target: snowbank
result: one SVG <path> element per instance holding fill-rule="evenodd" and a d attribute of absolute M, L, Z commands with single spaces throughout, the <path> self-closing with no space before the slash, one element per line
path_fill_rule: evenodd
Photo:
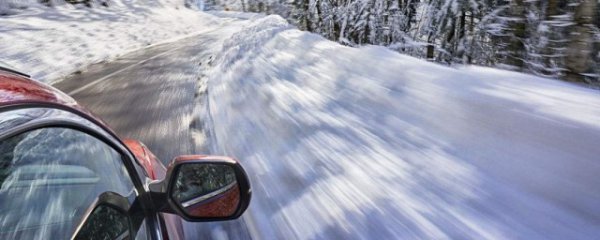
<path fill-rule="evenodd" d="M 108 8 L 97 5 L 92 8 L 88 8 L 82 5 L 75 6 L 68 4 L 64 4 L 51 8 L 38 4 L 30 3 L 27 9 L 15 10 L 20 14 L 5 16 L 0 16 L 0 58 L 4 61 L 31 75 L 38 80 L 45 82 L 53 82 L 92 63 L 110 59 L 136 49 L 142 47 L 205 30 L 216 22 L 212 16 L 183 7 L 185 1 L 167 0 L 141 1 L 131 1 L 111 0 Z"/>
<path fill-rule="evenodd" d="M 590 239 L 600 235 L 600 191 L 599 164 L 600 148 L 600 96 L 598 92 L 564 83 L 511 72 L 478 67 L 453 69 L 395 53 L 379 47 L 347 48 L 312 34 L 293 29 L 279 16 L 257 19 L 226 42 L 209 76 L 209 109 L 214 129 L 213 143 L 215 152 L 239 157 L 250 174 L 253 185 L 253 200 L 245 219 L 257 239 L 380 239 Z"/>

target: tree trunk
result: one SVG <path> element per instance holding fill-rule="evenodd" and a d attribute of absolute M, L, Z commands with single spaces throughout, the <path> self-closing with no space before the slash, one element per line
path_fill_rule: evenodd
<path fill-rule="evenodd" d="M 450 64 L 454 55 L 454 51 L 456 43 L 455 37 L 456 33 L 456 22 L 454 18 L 454 16 L 451 16 L 449 22 L 450 20 L 450 29 L 447 34 L 444 42 L 442 42 L 441 50 L 442 49 L 446 50 L 446 53 L 443 54 L 447 55 L 441 59 L 445 60 L 448 64 Z"/>
<path fill-rule="evenodd" d="M 419 0 L 408 0 L 404 7 L 406 8 L 407 23 L 405 28 L 404 31 L 408 33 L 411 30 L 412 24 L 416 15 L 416 9 L 419 2 Z"/>
<path fill-rule="evenodd" d="M 428 44 L 426 50 L 426 59 L 430 61 L 433 61 L 434 59 L 434 51 L 435 49 L 433 43 L 432 37 L 431 34 L 428 38 Z"/>
<path fill-rule="evenodd" d="M 299 0 L 302 1 L 303 17 L 306 31 L 313 31 L 311 22 L 309 18 L 309 11 L 310 13 L 309 6 L 309 0 Z"/>
<path fill-rule="evenodd" d="M 546 20 L 551 20 L 551 17 L 559 14 L 559 7 L 558 9 L 559 0 L 546 0 L 548 1 L 546 9 Z"/>
<path fill-rule="evenodd" d="M 463 64 L 465 61 L 463 58 L 465 50 L 465 45 L 464 47 L 465 42 L 464 40 L 466 33 L 466 12 L 464 9 L 461 13 L 459 24 L 458 38 L 457 43 L 454 50 L 456 52 L 456 56 Z"/>
<path fill-rule="evenodd" d="M 548 27 L 547 35 L 546 33 L 547 42 L 543 48 L 541 58 L 544 68 L 542 70 L 542 74 L 551 76 L 557 73 L 548 69 L 554 69 L 556 63 L 557 47 L 557 42 L 562 38 L 562 34 L 559 33 L 560 29 L 552 24 L 555 16 L 559 15 L 559 0 L 548 0 L 546 7 L 545 16 L 544 18 L 545 20 L 544 24 Z"/>
<path fill-rule="evenodd" d="M 567 80 L 570 81 L 584 82 L 585 78 L 583 74 L 589 71 L 593 63 L 592 56 L 594 47 L 593 32 L 597 4 L 597 0 L 583 0 L 576 9 L 574 19 L 575 23 L 570 34 L 570 41 L 568 45 L 566 61 L 567 73 Z"/>
<path fill-rule="evenodd" d="M 324 23 L 323 23 L 321 7 L 321 0 L 315 0 L 315 6 L 316 14 L 315 19 L 316 17 L 315 25 L 315 29 L 318 31 L 322 33 L 323 29 L 320 28 L 322 28 Z"/>
<path fill-rule="evenodd" d="M 516 0 L 511 3 L 510 10 L 510 16 L 513 18 L 510 22 L 509 27 L 512 32 L 512 37 L 509 38 L 508 49 L 507 64 L 515 67 L 520 70 L 523 70 L 525 66 L 524 57 L 525 59 L 525 48 L 524 41 L 526 37 L 526 9 L 524 5 L 525 4 L 524 0 Z"/>

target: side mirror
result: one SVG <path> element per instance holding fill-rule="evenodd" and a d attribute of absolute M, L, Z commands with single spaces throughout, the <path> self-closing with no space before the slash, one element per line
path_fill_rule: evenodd
<path fill-rule="evenodd" d="M 187 220 L 196 222 L 207 221 L 218 221 L 235 219 L 241 216 L 248 206 L 251 198 L 251 190 L 249 180 L 242 166 L 234 159 L 226 157 L 192 155 L 176 157 L 168 168 L 166 177 L 163 181 L 150 183 L 151 197 L 161 212 L 175 213 Z"/>

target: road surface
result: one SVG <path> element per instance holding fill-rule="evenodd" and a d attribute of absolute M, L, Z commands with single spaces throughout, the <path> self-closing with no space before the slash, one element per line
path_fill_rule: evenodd
<path fill-rule="evenodd" d="M 208 153 L 200 125 L 193 120 L 201 102 L 203 84 L 202 79 L 216 49 L 215 44 L 219 44 L 227 35 L 228 30 L 220 27 L 214 30 L 173 42 L 153 46 L 132 52 L 107 63 L 94 64 L 80 73 L 74 74 L 55 84 L 55 87 L 67 93 L 104 120 L 122 137 L 140 140 L 150 148 L 165 165 L 178 155 L 200 153 Z M 242 220 L 221 223 L 186 224 L 186 238 L 191 239 L 204 239 L 219 238 L 225 235 L 232 239 L 248 239 L 249 235 Z M 234 23 L 227 25 L 233 30 L 238 26 Z M 224 21 L 224 26 L 234 21 Z"/>

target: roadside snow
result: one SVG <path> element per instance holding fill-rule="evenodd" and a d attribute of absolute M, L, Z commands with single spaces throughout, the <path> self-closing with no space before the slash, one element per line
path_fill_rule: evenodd
<path fill-rule="evenodd" d="M 81 5 L 75 6 L 68 4 L 63 4 L 53 8 L 30 2 L 28 8 L 19 10 L 17 15 L 0 16 L 0 58 L 24 72 L 31 74 L 34 78 L 47 83 L 51 83 L 66 75 L 85 68 L 89 64 L 107 60 L 139 48 L 207 30 L 207 26 L 217 25 L 214 17 L 197 11 L 185 8 L 182 1 L 168 0 L 140 1 L 132 1 L 112 0 L 109 7 L 96 6 L 88 8 Z"/>
<path fill-rule="evenodd" d="M 590 239 L 600 236 L 600 146 L 600 96 L 598 92 L 564 83 L 511 72 L 478 67 L 449 68 L 395 53 L 380 47 L 350 48 L 328 41 L 316 35 L 292 29 L 281 17 L 270 16 L 256 20 L 226 42 L 209 75 L 208 99 L 214 134 L 212 141 L 215 152 L 239 157 L 250 174 L 253 185 L 253 200 L 245 219 L 257 239 L 530 239 Z"/>

